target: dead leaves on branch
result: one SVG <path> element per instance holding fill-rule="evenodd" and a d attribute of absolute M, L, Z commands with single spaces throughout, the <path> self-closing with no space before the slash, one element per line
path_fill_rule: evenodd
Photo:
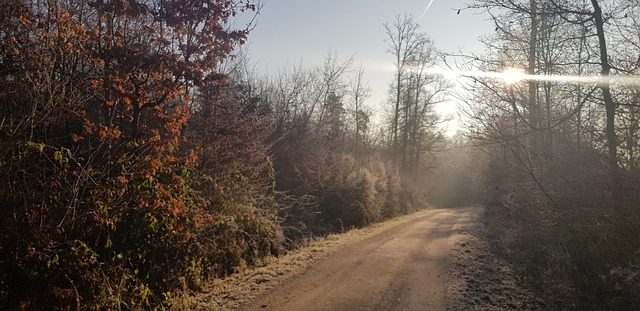
<path fill-rule="evenodd" d="M 228 30 L 227 23 L 244 2 L 226 1 L 125 1 L 117 0 L 82 3 L 71 0 L 59 2 L 4 0 L 6 10 L 0 16 L 0 85 L 0 138 L 0 203 L 3 207 L 0 212 L 0 272 L 0 291 L 9 295 L 0 304 L 23 309 L 34 309 L 37 303 L 47 301 L 52 308 L 74 305 L 79 308 L 136 309 L 162 302 L 162 292 L 170 290 L 190 264 L 187 260 L 199 252 L 194 240 L 200 232 L 196 225 L 197 195 L 191 187 L 193 171 L 199 162 L 196 151 L 186 143 L 184 130 L 191 115 L 190 103 L 195 88 L 220 79 L 215 67 L 248 35 L 246 30 Z"/>

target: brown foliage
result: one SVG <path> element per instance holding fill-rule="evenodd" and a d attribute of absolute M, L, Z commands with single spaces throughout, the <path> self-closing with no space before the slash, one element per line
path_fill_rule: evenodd
<path fill-rule="evenodd" d="M 141 1 L 102 1 L 86 4 L 73 1 L 52 2 L 8 0 L 2 2 L 0 53 L 1 114 L 0 203 L 0 278 L 1 305 L 24 309 L 36 309 L 43 304 L 52 307 L 134 309 L 161 301 L 163 292 L 178 285 L 177 276 L 188 268 L 190 256 L 194 256 L 193 237 L 198 228 L 193 224 L 197 219 L 190 173 L 198 164 L 197 151 L 184 146 L 183 129 L 190 115 L 190 94 L 193 88 L 221 78 L 214 68 L 247 35 L 246 31 L 227 30 L 223 25 L 240 10 L 251 9 L 253 5 L 228 1 L 173 1 L 156 3 Z"/>

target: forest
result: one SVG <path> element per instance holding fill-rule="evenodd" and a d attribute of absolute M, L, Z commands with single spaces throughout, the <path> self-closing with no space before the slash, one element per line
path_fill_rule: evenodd
<path fill-rule="evenodd" d="M 638 140 L 640 45 L 640 8 L 636 1 L 491 1 L 474 1 L 471 7 L 489 13 L 497 31 L 484 39 L 488 53 L 470 62 L 482 71 L 504 70 L 508 67 L 521 69 L 521 81 L 498 83 L 494 80 L 479 78 L 468 84 L 468 89 L 473 95 L 468 101 L 468 134 L 477 150 L 486 155 L 487 208 L 500 232 L 516 231 L 506 252 L 527 282 L 535 287 L 550 309 L 603 310 L 633 310 L 640 307 L 640 233 Z"/>
<path fill-rule="evenodd" d="M 353 59 L 330 51 L 317 66 L 293 65 L 268 75 L 252 72 L 249 53 L 242 48 L 254 25 L 233 26 L 238 16 L 256 16 L 261 4 L 250 0 L 0 0 L 0 231 L 0 310 L 127 310 L 172 309 L 177 293 L 202 289 L 203 284 L 258 265 L 263 260 L 304 246 L 309 240 L 358 228 L 432 206 L 453 207 L 479 203 L 486 207 L 485 219 L 495 240 L 495 251 L 512 263 L 522 282 L 534 290 L 548 310 L 636 310 L 640 308 L 640 6 L 635 0 L 474 0 L 465 9 L 487 15 L 496 30 L 481 39 L 486 52 L 468 55 L 439 51 L 415 18 L 404 14 L 382 25 L 393 66 L 384 116 L 377 115 L 367 100 L 371 94 L 364 68 L 355 66 Z M 435 105 L 453 98 L 458 101 L 462 127 L 453 138 L 444 134 L 447 117 L 436 114 Z M 463 87 L 456 89 L 443 70 L 453 74 Z"/>

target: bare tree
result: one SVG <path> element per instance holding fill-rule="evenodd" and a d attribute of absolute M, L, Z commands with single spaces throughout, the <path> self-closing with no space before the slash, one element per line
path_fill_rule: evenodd
<path fill-rule="evenodd" d="M 394 157 L 402 171 L 417 174 L 418 168 L 423 155 L 432 152 L 443 137 L 436 125 L 441 121 L 439 116 L 433 112 L 434 105 L 443 100 L 443 92 L 448 86 L 443 80 L 429 71 L 437 65 L 437 52 L 431 40 L 425 33 L 419 32 L 419 24 L 409 15 L 396 17 L 393 25 L 385 24 L 389 45 L 388 52 L 395 56 L 396 76 L 391 88 L 392 100 L 390 127 L 390 146 Z"/>
<path fill-rule="evenodd" d="M 362 64 L 356 72 L 354 77 L 350 82 L 350 90 L 353 106 L 353 113 L 355 132 L 354 138 L 357 149 L 363 141 L 363 139 L 366 135 L 369 118 L 365 108 L 364 107 L 364 101 L 372 94 L 368 84 L 364 79 L 364 74 L 365 72 Z"/>
<path fill-rule="evenodd" d="M 401 107 L 401 99 L 403 92 L 403 80 L 410 69 L 410 61 L 419 50 L 425 39 L 426 41 L 426 36 L 418 32 L 420 25 L 415 21 L 413 16 L 404 14 L 403 16 L 398 15 L 392 24 L 385 23 L 384 25 L 386 32 L 389 45 L 387 52 L 391 54 L 395 57 L 395 61 L 396 73 L 394 89 L 395 96 L 394 107 L 392 114 L 391 135 L 392 143 L 392 147 L 395 153 L 398 153 L 399 145 L 398 140 L 398 136 Z"/>

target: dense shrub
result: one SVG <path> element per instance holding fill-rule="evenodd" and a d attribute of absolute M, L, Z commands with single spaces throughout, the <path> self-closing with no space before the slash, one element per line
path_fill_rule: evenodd
<path fill-rule="evenodd" d="M 401 184 L 400 177 L 397 173 L 388 174 L 390 165 L 377 158 L 373 157 L 364 161 L 358 161 L 351 155 L 333 156 L 332 161 L 324 163 L 327 165 L 322 174 L 306 175 L 306 181 L 312 181 L 314 187 L 310 187 L 308 183 L 298 182 L 302 187 L 311 192 L 313 196 L 300 197 L 301 201 L 292 200 L 296 203 L 288 203 L 282 212 L 286 232 L 290 232 L 289 239 L 294 236 L 305 237 L 343 231 L 356 227 L 361 227 L 402 214 L 406 214 L 424 207 L 424 203 L 419 200 L 415 190 L 406 185 Z M 293 188 L 291 192 L 302 191 L 298 188 Z M 291 217 L 294 215 L 306 215 L 303 217 Z M 309 159 L 301 158 L 302 162 Z M 294 180 L 294 176 L 287 179 Z"/>
<path fill-rule="evenodd" d="M 247 132 L 231 131 L 244 126 L 260 115 L 241 100 L 242 90 L 229 90 L 238 97 L 215 95 L 225 99 L 223 107 L 232 112 L 212 118 L 226 123 L 202 125 L 197 117 L 188 123 L 192 113 L 202 112 L 194 107 L 193 90 L 225 84 L 216 67 L 246 36 L 245 30 L 224 30 L 221 25 L 242 9 L 251 9 L 253 5 L 232 2 L 206 1 L 210 9 L 203 11 L 189 1 L 168 1 L 151 8 L 142 2 L 101 2 L 89 5 L 73 1 L 49 2 L 2 1 L 0 54 L 0 118 L 0 249 L 0 308 L 25 309 L 146 309 L 164 302 L 166 293 L 183 286 L 185 276 L 194 287 L 200 278 L 225 275 L 238 266 L 253 264 L 256 260 L 278 250 L 282 240 L 273 208 L 264 197 L 274 180 L 268 156 L 234 143 L 257 144 L 261 137 L 246 138 Z M 185 129 L 219 133 L 206 142 L 194 134 L 189 145 Z M 247 118 L 230 117 L 241 110 Z M 212 98 L 204 98 L 204 102 L 214 104 Z"/>
<path fill-rule="evenodd" d="M 273 197 L 275 180 L 272 163 L 263 140 L 264 119 L 266 111 L 258 99 L 245 94 L 246 87 L 236 82 L 213 85 L 203 89 L 194 100 L 193 114 L 187 126 L 187 150 L 195 150 L 199 160 L 193 171 L 192 186 L 199 200 L 194 215 L 196 226 L 194 236 L 194 246 L 197 252 L 193 258 L 199 258 L 205 277 L 222 277 L 231 273 L 238 267 L 255 264 L 258 259 L 280 252 L 284 241 L 277 217 L 278 204 Z"/>
<path fill-rule="evenodd" d="M 549 309 L 560 310 L 635 310 L 639 308 L 640 278 L 640 240 L 636 239 L 640 231 L 640 215 L 637 210 L 636 190 L 628 184 L 616 202 L 623 205 L 615 205 L 607 189 L 606 176 L 600 175 L 593 165 L 591 170 L 584 167 L 569 172 L 560 168 L 554 171 L 549 183 L 560 175 L 564 177 L 564 181 L 550 186 L 551 191 L 545 195 L 532 182 L 509 183 L 509 178 L 499 179 L 507 183 L 493 183 L 488 196 L 493 199 L 487 202 L 487 217 L 506 256 L 518 271 L 522 281 L 538 291 Z M 584 176 L 589 176 L 588 181 L 584 181 Z"/>

